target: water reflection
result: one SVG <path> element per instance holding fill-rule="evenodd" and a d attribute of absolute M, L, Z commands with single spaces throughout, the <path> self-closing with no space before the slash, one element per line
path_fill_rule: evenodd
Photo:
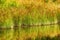
<path fill-rule="evenodd" d="M 12 29 L 0 28 L 0 40 L 9 40 L 7 39 L 12 40 L 10 39 L 14 36 L 12 36 L 13 34 L 13 30 Z"/>
<path fill-rule="evenodd" d="M 43 26 L 38 26 L 34 25 L 36 26 L 28 26 L 30 27 L 26 26 L 22 27 L 21 25 L 17 30 L 17 28 L 13 29 L 5 28 L 0 28 L 0 40 L 49 40 L 47 39 L 52 40 L 54 40 L 52 39 L 56 40 L 60 40 L 59 37 L 60 39 L 60 36 L 57 37 L 57 35 L 60 35 L 60 32 L 59 25 L 51 25 L 47 26 L 49 25 Z M 55 38 L 56 36 L 56 39 Z"/>

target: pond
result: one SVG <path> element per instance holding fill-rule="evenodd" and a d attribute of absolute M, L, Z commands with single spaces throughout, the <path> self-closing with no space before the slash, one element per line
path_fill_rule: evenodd
<path fill-rule="evenodd" d="M 60 27 L 59 29 L 60 25 L 56 24 L 58 25 L 45 25 L 47 26 L 43 25 L 42 26 L 36 25 L 38 26 L 34 25 L 36 26 L 32 25 L 34 26 L 22 26 L 24 27 L 21 26 L 17 28 L 13 29 L 15 28 L 0 28 L 0 40 L 60 40 Z"/>

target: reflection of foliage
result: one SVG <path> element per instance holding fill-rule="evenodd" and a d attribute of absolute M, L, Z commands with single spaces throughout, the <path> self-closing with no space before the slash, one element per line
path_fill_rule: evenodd
<path fill-rule="evenodd" d="M 0 35 L 3 35 L 4 33 L 4 31 L 1 27 L 0 29 Z"/>
<path fill-rule="evenodd" d="M 41 38 L 37 36 L 35 39 L 36 40 L 41 40 Z"/>
<path fill-rule="evenodd" d="M 58 40 L 57 37 L 53 37 L 51 40 Z"/>
<path fill-rule="evenodd" d="M 26 40 L 34 40 L 31 38 L 26 38 Z"/>

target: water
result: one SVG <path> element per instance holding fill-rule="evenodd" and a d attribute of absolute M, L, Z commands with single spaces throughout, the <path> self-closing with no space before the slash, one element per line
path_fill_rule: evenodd
<path fill-rule="evenodd" d="M 26 26 L 22 27 L 22 26 L 17 29 L 18 28 L 12 29 L 14 28 L 10 29 L 12 28 L 0 28 L 0 40 L 60 40 L 60 32 L 59 25 L 50 25 L 42 26 L 44 25 L 40 26 Z M 58 35 L 59 35 L 59 36 L 58 37 Z"/>

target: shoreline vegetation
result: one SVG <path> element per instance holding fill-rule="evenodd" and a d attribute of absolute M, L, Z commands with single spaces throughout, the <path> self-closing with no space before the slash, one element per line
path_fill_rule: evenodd
<path fill-rule="evenodd" d="M 59 22 L 60 18 L 60 10 L 59 12 L 60 8 L 59 10 L 59 4 L 58 6 L 59 2 L 58 0 L 50 0 L 52 1 L 47 0 L 43 1 L 45 0 L 37 1 L 39 0 L 35 1 L 37 0 L 33 1 L 31 1 L 25 0 L 26 1 L 20 0 L 19 1 L 13 0 L 9 0 L 11 1 L 5 0 L 0 0 L 1 4 L 0 2 L 0 26 L 5 26 L 9 27 L 10 26 L 16 26 L 14 25 L 19 26 L 20 26 L 24 24 L 25 25 L 42 25 L 49 24 L 47 25 L 54 24 L 60 24 L 60 20 Z M 35 3 L 36 1 L 36 5 Z M 10 2 L 11 2 L 11 3 L 10 4 Z"/>
<path fill-rule="evenodd" d="M 60 1 L 58 0 L 0 0 L 0 32 L 1 36 L 0 34 L 0 40 L 60 40 Z M 11 32 L 9 31 L 12 30 Z M 4 36 L 5 34 L 5 38 Z"/>

